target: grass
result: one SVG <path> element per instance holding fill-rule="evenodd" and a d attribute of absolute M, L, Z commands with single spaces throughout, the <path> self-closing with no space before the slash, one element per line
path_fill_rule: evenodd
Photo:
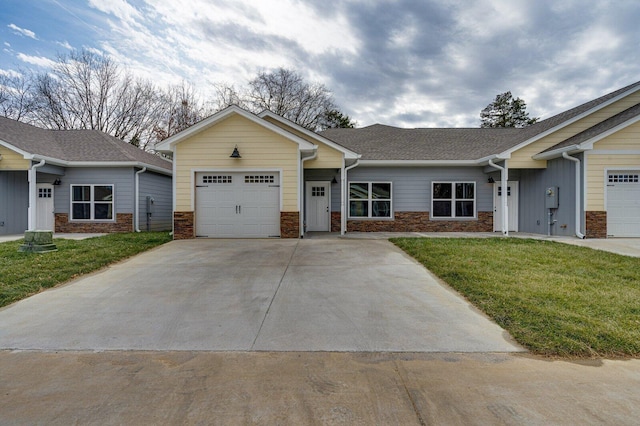
<path fill-rule="evenodd" d="M 82 240 L 53 239 L 59 251 L 41 254 L 17 252 L 22 241 L 0 243 L 0 308 L 48 288 L 53 287 L 77 277 L 100 269 L 112 263 L 119 261 L 167 242 L 171 239 L 168 232 L 145 232 L 141 233 L 119 233 Z"/>
<path fill-rule="evenodd" d="M 640 259 L 548 241 L 492 238 L 486 239 L 428 239 L 396 238 L 391 241 L 415 258 L 431 271 L 459 292 L 506 330 L 521 344 L 536 354 L 565 357 L 640 357 Z"/>

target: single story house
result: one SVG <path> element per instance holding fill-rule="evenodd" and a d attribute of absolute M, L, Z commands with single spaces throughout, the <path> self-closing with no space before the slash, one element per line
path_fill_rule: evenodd
<path fill-rule="evenodd" d="M 357 129 L 330 129 L 316 134 L 268 111 L 256 115 L 232 105 L 156 145 L 156 149 L 173 156 L 173 238 L 218 237 L 301 237 L 307 232 L 433 231 L 500 232 L 507 236 L 510 231 L 595 238 L 616 237 L 640 237 L 640 86 L 638 82 L 524 128 L 404 129 L 377 124 Z"/>
<path fill-rule="evenodd" d="M 97 130 L 47 130 L 0 116 L 0 235 L 17 234 L 29 230 L 52 230 L 56 232 L 130 232 L 136 230 L 170 230 L 172 226 L 171 211 L 172 169 L 171 162 Z"/>

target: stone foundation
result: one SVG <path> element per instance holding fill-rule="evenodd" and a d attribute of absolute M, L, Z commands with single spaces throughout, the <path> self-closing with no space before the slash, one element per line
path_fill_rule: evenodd
<path fill-rule="evenodd" d="M 300 238 L 300 231 L 299 212 L 280 212 L 280 218 L 281 238 Z"/>
<path fill-rule="evenodd" d="M 493 212 L 478 212 L 478 220 L 430 220 L 430 212 L 395 212 L 393 220 L 347 220 L 347 232 L 493 232 Z"/>
<path fill-rule="evenodd" d="M 55 213 L 55 232 L 64 233 L 103 233 L 126 232 L 133 232 L 133 214 L 121 213 L 116 214 L 116 222 L 77 222 L 69 221 L 68 214 L 60 213 Z"/>
<path fill-rule="evenodd" d="M 174 212 L 173 216 L 174 230 L 174 234 L 173 236 L 174 240 L 185 239 L 191 239 L 195 238 L 194 225 L 194 212 Z"/>
<path fill-rule="evenodd" d="M 341 230 L 341 213 L 339 212 L 331 212 L 331 232 L 340 232 Z"/>
<path fill-rule="evenodd" d="M 607 238 L 607 211 L 586 211 L 585 217 L 586 219 L 586 238 Z"/>

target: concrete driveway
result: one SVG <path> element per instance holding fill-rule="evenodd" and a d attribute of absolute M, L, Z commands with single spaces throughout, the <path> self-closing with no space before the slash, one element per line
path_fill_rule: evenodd
<path fill-rule="evenodd" d="M 39 350 L 92 350 L 322 351 L 405 352 L 510 352 L 523 350 L 510 340 L 506 332 L 483 316 L 455 293 L 442 285 L 423 267 L 386 240 L 306 239 L 302 240 L 199 240 L 175 241 L 67 285 L 44 292 L 0 310 L 0 349 Z"/>

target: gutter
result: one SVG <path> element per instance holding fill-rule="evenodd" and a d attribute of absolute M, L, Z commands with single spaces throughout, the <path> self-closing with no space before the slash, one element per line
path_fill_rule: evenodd
<path fill-rule="evenodd" d="M 36 169 L 45 165 L 45 161 L 43 158 L 39 163 L 31 166 L 28 172 L 29 199 L 28 214 L 28 229 L 31 231 L 35 230 L 37 213 L 36 208 L 36 197 L 37 173 Z"/>
<path fill-rule="evenodd" d="M 502 232 L 503 236 L 508 236 L 508 210 L 507 187 L 507 181 L 508 173 L 507 160 L 505 160 L 505 166 L 503 167 L 495 164 L 491 158 L 487 161 L 489 165 L 501 171 L 502 203 Z"/>
<path fill-rule="evenodd" d="M 356 159 L 355 163 L 347 167 L 344 167 L 344 159 L 343 162 L 343 167 L 341 170 L 341 190 L 342 194 L 341 199 L 341 236 L 345 236 L 347 222 L 345 200 L 347 196 L 347 172 L 352 169 L 356 167 L 360 164 L 360 160 Z"/>
<path fill-rule="evenodd" d="M 134 228 L 135 232 L 141 232 L 139 228 L 139 215 L 140 211 L 139 188 L 139 175 L 147 171 L 147 167 L 145 166 L 140 170 L 135 173 L 135 200 L 134 209 L 135 213 L 134 220 Z"/>
<path fill-rule="evenodd" d="M 562 157 L 568 160 L 576 163 L 575 182 L 575 189 L 576 193 L 575 198 L 575 234 L 578 238 L 583 239 L 585 238 L 585 235 L 581 233 L 581 187 L 580 182 L 581 168 L 581 164 L 580 160 L 574 157 L 569 156 L 567 152 L 563 152 Z"/>
<path fill-rule="evenodd" d="M 314 150 L 312 155 L 301 159 L 300 166 L 301 169 L 299 181 L 300 190 L 299 192 L 300 202 L 300 211 L 299 224 L 300 236 L 304 237 L 305 231 L 304 224 L 305 202 L 304 194 L 305 190 L 304 185 L 304 162 L 317 158 L 317 150 L 318 149 Z"/>

